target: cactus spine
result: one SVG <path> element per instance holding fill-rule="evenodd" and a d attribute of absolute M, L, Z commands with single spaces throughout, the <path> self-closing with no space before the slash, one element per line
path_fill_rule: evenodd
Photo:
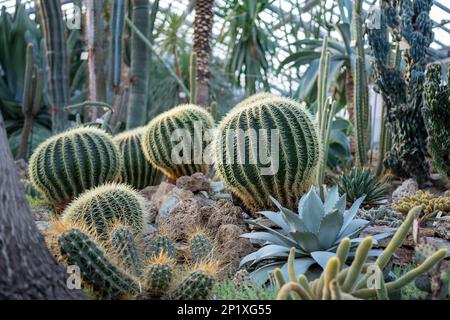
<path fill-rule="evenodd" d="M 115 142 L 118 144 L 123 160 L 123 165 L 120 178 L 120 181 L 138 189 L 144 189 L 145 187 L 158 185 L 162 181 L 163 177 L 162 173 L 153 166 L 147 159 L 142 149 L 142 138 L 146 128 L 141 127 L 130 131 L 126 132 L 119 135 L 114 138 Z"/>
<path fill-rule="evenodd" d="M 38 4 L 40 9 L 41 19 L 41 24 L 46 44 L 46 54 L 48 69 L 48 86 L 52 107 L 52 118 L 53 132 L 58 133 L 64 131 L 67 124 L 67 115 L 64 109 L 67 106 L 69 98 L 68 63 L 68 57 L 66 40 L 65 35 L 65 29 L 60 0 L 38 0 Z"/>
<path fill-rule="evenodd" d="M 47 200 L 56 206 L 64 205 L 83 192 L 104 183 L 116 180 L 121 171 L 122 161 L 118 148 L 110 136 L 100 129 L 92 128 L 76 128 L 51 138 L 38 147 L 30 159 L 29 173 L 30 179 L 35 187 L 44 195 Z"/>
<path fill-rule="evenodd" d="M 214 143 L 214 159 L 216 172 L 226 184 L 244 203 L 248 208 L 256 211 L 262 209 L 272 208 L 273 204 L 270 200 L 270 196 L 277 198 L 284 207 L 293 208 L 297 205 L 298 198 L 311 187 L 319 160 L 320 149 L 317 131 L 309 113 L 296 102 L 287 98 L 273 97 L 258 100 L 245 106 L 233 109 L 228 116 L 224 119 L 219 127 L 219 133 Z M 270 154 L 271 159 L 259 159 L 260 154 L 266 155 Z M 271 146 L 273 150 L 267 150 L 267 146 Z M 278 160 L 279 168 L 275 165 Z M 248 143 L 244 140 L 253 140 Z"/>
<path fill-rule="evenodd" d="M 144 227 L 145 199 L 131 188 L 125 185 L 112 183 L 106 184 L 88 191 L 83 194 L 69 205 L 64 212 L 62 219 L 66 222 L 71 223 L 83 222 L 93 235 L 101 239 L 107 240 L 109 228 L 113 226 L 116 221 L 130 227 L 136 235 L 140 235 Z"/>
<path fill-rule="evenodd" d="M 117 257 L 119 258 L 126 270 L 132 272 L 136 276 L 140 277 L 142 275 L 142 271 L 143 267 L 141 258 L 139 248 L 136 237 L 130 227 L 122 225 L 118 225 L 113 227 L 110 233 L 110 242 Z"/>
<path fill-rule="evenodd" d="M 138 293 L 139 287 L 136 280 L 128 275 L 113 262 L 108 257 L 102 248 L 87 234 L 79 229 L 74 228 L 67 230 L 59 236 L 58 241 L 61 253 L 68 259 L 69 263 L 73 264 L 79 267 L 82 272 L 83 278 L 90 283 L 107 298 L 118 298 L 127 294 L 134 294 Z"/>
<path fill-rule="evenodd" d="M 209 113 L 202 108 L 194 105 L 182 105 L 160 115 L 151 121 L 146 130 L 142 143 L 142 147 L 145 155 L 150 162 L 170 179 L 175 180 L 182 176 L 190 176 L 197 172 L 207 173 L 209 169 L 208 162 L 203 156 L 203 151 L 205 151 L 208 145 L 205 137 L 210 129 L 214 129 L 214 121 Z M 172 141 L 174 138 L 181 139 L 181 143 Z M 179 159 L 174 160 L 174 156 Z"/>
<path fill-rule="evenodd" d="M 151 239 L 147 247 L 147 250 L 148 256 L 153 257 L 157 257 L 161 255 L 162 254 L 166 255 L 168 258 L 175 260 L 176 258 L 176 251 L 174 242 L 167 236 L 161 235 Z"/>
<path fill-rule="evenodd" d="M 362 0 L 357 0 L 354 2 L 353 13 L 353 19 L 356 41 L 354 75 L 355 82 L 354 91 L 354 97 L 355 117 L 357 150 L 356 155 L 357 166 L 364 166 L 367 161 L 368 143 L 369 111 L 368 81 L 366 67 L 364 43 L 363 23 L 362 14 Z"/>
<path fill-rule="evenodd" d="M 195 262 L 199 262 L 207 259 L 210 255 L 213 249 L 213 241 L 205 234 L 201 232 L 197 232 L 197 233 L 193 235 L 189 241 L 189 246 L 192 260 Z"/>
<path fill-rule="evenodd" d="M 161 253 L 160 255 L 153 258 L 147 266 L 144 273 L 144 282 L 145 290 L 152 296 L 160 296 L 167 291 L 173 279 L 174 273 L 174 261 L 165 254 Z"/>
<path fill-rule="evenodd" d="M 195 267 L 191 273 L 173 290 L 167 295 L 174 300 L 203 300 L 207 299 L 215 283 L 215 275 L 216 273 L 215 266 L 209 263 L 205 263 Z"/>
<path fill-rule="evenodd" d="M 145 124 L 146 118 L 148 95 L 147 91 L 148 87 L 148 72 L 149 56 L 146 44 L 138 36 L 135 32 L 132 34 L 131 47 L 131 65 L 130 69 L 131 75 L 131 80 L 129 104 L 128 108 L 127 127 L 128 130 L 141 126 Z M 132 19 L 133 23 L 141 33 L 143 35 L 148 39 L 149 27 L 149 1 L 145 0 L 132 0 Z"/>
<path fill-rule="evenodd" d="M 197 53 L 193 52 L 190 57 L 190 104 L 194 104 L 193 105 L 197 104 Z"/>
<path fill-rule="evenodd" d="M 22 105 L 22 112 L 25 118 L 18 158 L 21 159 L 26 159 L 28 155 L 27 151 L 34 118 L 38 113 L 41 107 L 41 98 L 44 85 L 43 76 L 43 71 L 35 66 L 33 58 L 34 56 L 34 48 L 31 43 L 27 45 L 26 58 L 26 63 L 23 94 Z"/>
<path fill-rule="evenodd" d="M 367 288 L 369 276 L 373 274 L 368 271 L 371 265 L 367 263 L 367 258 L 374 242 L 371 237 L 364 239 L 359 245 L 354 259 L 350 267 L 342 268 L 347 258 L 351 239 L 344 239 L 337 249 L 337 256 L 329 260 L 327 266 L 319 279 L 309 282 L 304 275 L 300 275 L 297 279 L 294 271 L 295 249 L 292 249 L 289 258 L 289 268 L 290 282 L 286 281 L 281 270 L 277 269 L 274 274 L 280 288 L 277 299 L 282 300 L 288 299 L 294 291 L 303 300 L 344 300 L 377 298 L 382 299 L 388 299 L 388 294 L 398 290 L 410 283 L 416 278 L 430 270 L 446 257 L 447 250 L 443 249 L 436 251 L 427 258 L 417 267 L 393 282 L 385 283 L 383 271 L 397 248 L 401 246 L 408 234 L 415 218 L 420 214 L 421 208 L 419 207 L 412 210 L 405 221 L 396 233 L 387 247 L 372 266 L 376 269 L 375 275 L 380 285 L 376 290 Z"/>
<path fill-rule="evenodd" d="M 429 136 L 428 147 L 433 160 L 433 165 L 436 170 L 443 175 L 450 178 L 450 125 L 450 72 L 448 76 L 447 85 L 441 85 L 442 69 L 441 65 L 431 65 L 427 71 L 426 76 L 424 95 L 425 105 L 423 112 L 426 125 Z"/>

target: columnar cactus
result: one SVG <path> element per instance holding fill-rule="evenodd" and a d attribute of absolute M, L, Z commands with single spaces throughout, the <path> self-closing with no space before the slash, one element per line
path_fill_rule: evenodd
<path fill-rule="evenodd" d="M 152 296 L 159 296 L 167 291 L 173 279 L 174 271 L 174 260 L 168 257 L 164 252 L 159 255 L 151 259 L 144 272 L 144 279 L 143 283 L 146 291 L 148 293 Z"/>
<path fill-rule="evenodd" d="M 201 232 L 197 232 L 191 237 L 189 241 L 189 245 L 191 257 L 194 262 L 199 262 L 208 258 L 212 251 L 214 246 L 213 242 L 206 234 Z"/>
<path fill-rule="evenodd" d="M 207 173 L 209 168 L 208 161 L 203 155 L 207 148 L 206 133 L 209 130 L 214 128 L 214 121 L 211 116 L 206 110 L 194 105 L 182 105 L 160 115 L 150 122 L 144 135 L 142 146 L 147 159 L 170 179 L 175 180 L 182 176 L 189 176 L 198 172 Z"/>
<path fill-rule="evenodd" d="M 150 242 L 147 246 L 147 252 L 148 256 L 153 257 L 157 257 L 163 253 L 169 257 L 171 259 L 176 259 L 176 251 L 174 241 L 169 238 L 169 237 L 162 235 L 160 235 L 150 240 Z"/>
<path fill-rule="evenodd" d="M 284 207 L 293 208 L 297 205 L 298 199 L 311 187 L 318 164 L 321 151 L 318 141 L 318 133 L 309 113 L 296 102 L 290 99 L 273 96 L 260 99 L 255 102 L 240 106 L 232 110 L 219 127 L 219 133 L 214 142 L 214 159 L 216 172 L 226 184 L 243 202 L 249 209 L 256 210 L 274 208 L 269 196 L 275 197 Z"/>
<path fill-rule="evenodd" d="M 144 198 L 131 188 L 125 185 L 113 183 L 101 186 L 86 192 L 70 204 L 63 213 L 62 221 L 69 223 L 84 223 L 91 233 L 101 239 L 108 240 L 108 231 L 117 221 L 132 228 L 133 232 L 138 235 L 143 231 L 144 225 L 144 215 L 146 208 Z"/>
<path fill-rule="evenodd" d="M 133 130 L 125 132 L 115 137 L 114 140 L 118 145 L 123 159 L 123 165 L 120 177 L 120 181 L 138 189 L 142 189 L 149 186 L 153 186 L 157 185 L 162 181 L 163 177 L 162 173 L 153 166 L 146 158 L 142 149 L 142 138 L 146 128 L 141 127 Z"/>
<path fill-rule="evenodd" d="M 214 267 L 210 268 L 213 266 L 207 263 L 196 267 L 177 287 L 168 294 L 169 298 L 175 300 L 203 300 L 207 299 L 215 283 L 215 275 L 216 271 Z"/>
<path fill-rule="evenodd" d="M 111 229 L 110 236 L 110 243 L 116 255 L 120 260 L 125 269 L 128 270 L 138 277 L 142 275 L 142 271 L 143 267 L 142 261 L 140 253 L 140 249 L 135 235 L 133 231 L 130 227 L 118 224 Z"/>
<path fill-rule="evenodd" d="M 137 294 L 139 290 L 138 282 L 134 278 L 129 276 L 108 257 L 105 252 L 88 234 L 77 228 L 67 230 L 59 236 L 58 242 L 62 255 L 66 257 L 70 263 L 79 267 L 82 273 L 83 278 L 91 284 L 106 298 L 118 298 L 124 295 L 131 294 Z"/>
<path fill-rule="evenodd" d="M 101 184 L 117 180 L 122 166 L 122 160 L 118 147 L 107 133 L 99 129 L 82 127 L 54 136 L 39 146 L 30 159 L 29 172 L 30 179 L 34 186 L 44 195 L 47 200 L 57 206 L 64 206 L 74 198 L 85 191 Z"/>

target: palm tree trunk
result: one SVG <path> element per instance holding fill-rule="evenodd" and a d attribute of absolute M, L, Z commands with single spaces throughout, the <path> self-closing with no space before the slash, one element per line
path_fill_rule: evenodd
<path fill-rule="evenodd" d="M 204 107 L 209 107 L 209 90 L 210 68 L 210 63 L 211 43 L 214 12 L 213 8 L 214 0 L 195 0 L 195 18 L 194 41 L 194 51 L 197 55 L 197 104 Z"/>
<path fill-rule="evenodd" d="M 36 226 L 15 169 L 12 156 L 7 142 L 4 122 L 0 113 L 0 250 L 0 300 L 8 299 L 13 300 L 24 299 L 28 300 L 35 299 L 85 299 L 84 294 L 78 290 L 69 290 L 66 284 L 67 275 L 64 269 L 55 260 L 47 248 L 44 240 Z"/>

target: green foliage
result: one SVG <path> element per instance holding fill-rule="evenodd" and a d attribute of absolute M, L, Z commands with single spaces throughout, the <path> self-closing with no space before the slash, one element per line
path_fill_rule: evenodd
<path fill-rule="evenodd" d="M 373 224 L 381 226 L 388 226 L 393 228 L 397 228 L 403 223 L 404 217 L 401 213 L 389 208 L 390 207 L 381 206 L 383 207 L 369 209 L 369 210 L 360 209 L 358 212 L 357 217 L 358 218 L 369 221 Z"/>
<path fill-rule="evenodd" d="M 182 176 L 190 176 L 195 173 L 199 172 L 208 173 L 209 167 L 201 152 L 195 150 L 200 148 L 193 147 L 197 140 L 196 135 L 202 133 L 204 138 L 208 130 L 213 129 L 215 125 L 211 115 L 204 109 L 194 105 L 182 105 L 160 115 L 151 121 L 146 130 L 142 143 L 142 147 L 147 159 L 170 179 L 175 180 Z M 202 146 L 201 150 L 205 151 L 208 145 L 207 141 L 204 140 L 199 142 Z M 173 151 L 179 157 L 181 161 L 175 161 L 172 157 Z M 178 142 L 173 141 L 173 136 L 174 132 L 182 142 Z M 174 162 L 181 162 L 180 164 Z"/>
<path fill-rule="evenodd" d="M 347 201 L 351 203 L 364 196 L 366 196 L 362 205 L 368 207 L 381 205 L 386 203 L 386 196 L 390 187 L 384 179 L 380 179 L 375 175 L 371 171 L 369 168 L 353 168 L 349 174 L 344 174 L 340 177 L 339 184 L 339 192 L 347 195 Z"/>
<path fill-rule="evenodd" d="M 63 206 L 68 203 L 74 198 L 85 191 L 101 184 L 116 180 L 122 167 L 122 160 L 118 148 L 110 136 L 101 130 L 93 128 L 76 128 L 55 136 L 39 146 L 30 159 L 29 164 L 29 172 L 30 180 L 39 192 L 50 202 L 57 206 Z"/>
<path fill-rule="evenodd" d="M 274 207 L 268 196 L 274 195 L 285 206 L 292 208 L 296 205 L 298 198 L 309 189 L 313 181 L 319 160 L 320 148 L 317 131 L 309 113 L 296 102 L 286 98 L 274 97 L 267 99 L 262 99 L 244 106 L 233 109 L 228 116 L 224 119 L 219 127 L 219 134 L 216 138 L 213 152 L 216 172 L 230 189 L 236 195 L 244 202 L 245 206 L 254 211 Z M 263 152 L 273 159 L 262 159 L 258 156 Z M 254 149 L 246 140 L 250 138 L 256 144 Z M 279 169 L 274 160 L 279 155 Z M 249 137 L 239 134 L 243 130 Z M 267 150 L 268 146 L 272 146 L 271 150 Z M 261 132 L 266 133 L 263 137 Z"/>
<path fill-rule="evenodd" d="M 204 233 L 198 232 L 191 237 L 189 241 L 189 246 L 191 257 L 194 262 L 199 262 L 208 258 L 212 252 L 214 244 L 212 240 Z"/>
<path fill-rule="evenodd" d="M 228 280 L 228 281 L 223 282 L 216 285 L 213 290 L 214 295 L 218 296 L 219 299 L 224 300 L 250 300 L 254 301 L 259 300 L 275 300 L 277 292 L 271 287 L 270 288 L 262 287 L 244 287 L 236 286 L 232 281 Z"/>
<path fill-rule="evenodd" d="M 358 199 L 347 212 L 346 209 L 346 195 L 340 196 L 337 185 L 326 194 L 325 201 L 321 200 L 314 187 L 300 199 L 298 214 L 285 208 L 275 199 L 271 198 L 281 212 L 261 212 L 261 214 L 277 226 L 277 229 L 264 226 L 255 221 L 249 221 L 250 224 L 266 230 L 268 232 L 257 232 L 241 235 L 245 238 L 265 241 L 266 243 L 261 249 L 245 257 L 241 262 L 242 266 L 250 262 L 254 265 L 265 260 L 277 260 L 264 266 L 251 273 L 257 283 L 267 282 L 268 274 L 276 268 L 282 267 L 284 272 L 288 271 L 286 262 L 291 248 L 295 247 L 295 272 L 306 273 L 311 266 L 318 264 L 324 269 L 328 260 L 336 254 L 336 247 L 344 237 L 352 238 L 349 244 L 348 251 L 353 252 L 361 239 L 357 237 L 370 221 L 355 218 L 364 197 Z M 383 239 L 387 234 L 374 236 L 375 240 Z"/>
<path fill-rule="evenodd" d="M 114 88 L 120 85 L 122 78 L 123 50 L 123 37 L 125 21 L 126 7 L 126 0 L 113 0 L 112 8 L 111 23 L 111 55 L 110 74 L 111 84 Z"/>
<path fill-rule="evenodd" d="M 148 256 L 151 257 L 157 257 L 161 255 L 163 253 L 169 258 L 175 260 L 176 258 L 176 254 L 175 245 L 174 241 L 167 236 L 161 235 L 155 237 L 151 239 L 147 246 L 146 251 Z"/>
<path fill-rule="evenodd" d="M 138 294 L 139 288 L 137 281 L 125 273 L 118 265 L 111 261 L 103 249 L 87 234 L 81 230 L 75 229 L 69 229 L 59 236 L 58 241 L 62 255 L 66 257 L 70 263 L 79 267 L 85 280 L 92 284 L 106 298 L 118 298 L 127 294 Z"/>
<path fill-rule="evenodd" d="M 121 262 L 125 269 L 133 274 L 138 277 L 142 275 L 143 264 L 141 258 L 140 253 L 140 249 L 135 235 L 132 229 L 128 226 L 121 225 L 117 225 L 112 228 L 110 232 L 110 243 L 116 255 Z"/>
<path fill-rule="evenodd" d="M 144 189 L 145 187 L 158 185 L 162 181 L 163 177 L 162 173 L 155 168 L 146 158 L 142 148 L 142 138 L 146 128 L 141 127 L 130 131 L 128 131 L 114 137 L 114 141 L 118 144 L 123 160 L 123 165 L 120 177 L 120 181 L 138 189 Z"/>
<path fill-rule="evenodd" d="M 450 81 L 445 85 L 442 84 L 442 69 L 441 65 L 431 65 L 427 71 L 426 76 L 426 80 L 424 86 L 424 92 L 425 106 L 423 112 L 429 136 L 428 147 L 433 160 L 433 166 L 438 172 L 450 179 L 450 125 Z M 448 78 L 450 79 L 450 74 Z"/>
<path fill-rule="evenodd" d="M 280 269 L 275 270 L 274 274 L 280 288 L 277 299 L 284 300 L 294 296 L 302 300 L 339 300 L 372 299 L 377 298 L 381 300 L 388 300 L 390 294 L 406 286 L 419 276 L 429 271 L 445 258 L 447 250 L 443 249 L 436 252 L 428 258 L 424 262 L 392 282 L 385 282 L 383 271 L 392 257 L 395 250 L 401 246 L 408 234 L 415 218 L 420 214 L 421 208 L 419 207 L 412 210 L 405 221 L 396 233 L 387 247 L 378 257 L 374 264 L 368 264 L 367 259 L 373 244 L 373 239 L 369 237 L 362 240 L 357 249 L 352 263 L 349 267 L 345 266 L 349 251 L 350 239 L 344 238 L 337 248 L 337 255 L 329 260 L 321 276 L 314 281 L 310 281 L 305 277 L 303 272 L 298 273 L 295 269 L 295 257 L 296 253 L 294 247 L 290 252 L 287 271 L 288 277 L 285 277 Z M 378 284 L 377 288 L 368 288 L 370 277 L 375 277 L 374 281 Z"/>
<path fill-rule="evenodd" d="M 73 223 L 83 223 L 91 233 L 100 239 L 105 240 L 109 239 L 109 230 L 117 221 L 130 227 L 137 237 L 142 234 L 144 227 L 144 216 L 146 211 L 144 198 L 128 186 L 114 183 L 110 183 L 87 191 L 69 205 L 64 212 L 62 219 L 66 222 Z"/>

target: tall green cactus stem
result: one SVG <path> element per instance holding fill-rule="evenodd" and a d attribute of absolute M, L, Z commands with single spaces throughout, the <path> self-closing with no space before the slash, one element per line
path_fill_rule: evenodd
<path fill-rule="evenodd" d="M 309 113 L 296 102 L 290 99 L 275 96 L 270 98 L 264 98 L 232 110 L 219 127 L 219 133 L 215 139 L 213 152 L 216 172 L 234 194 L 238 196 L 248 208 L 255 211 L 273 208 L 270 195 L 279 200 L 282 206 L 289 208 L 296 208 L 298 199 L 311 187 L 319 162 L 320 148 L 317 130 Z"/>
<path fill-rule="evenodd" d="M 363 25 L 362 10 L 362 0 L 355 0 L 353 7 L 353 21 L 355 33 L 356 46 L 355 50 L 354 83 L 354 97 L 356 140 L 357 144 L 356 161 L 357 165 L 362 167 L 366 164 L 367 159 L 369 132 L 369 105 L 368 82 L 368 78 L 366 68 Z"/>
<path fill-rule="evenodd" d="M 214 121 L 217 122 L 218 120 L 218 103 L 215 101 L 211 103 L 210 109 L 210 113 Z"/>
<path fill-rule="evenodd" d="M 114 181 L 118 178 L 122 165 L 122 161 L 118 147 L 107 133 L 99 129 L 84 127 L 70 130 L 51 138 L 38 147 L 30 159 L 29 172 L 30 179 L 37 189 L 44 195 L 47 200 L 56 206 L 64 206 L 77 196 L 87 190 L 107 182 Z"/>
<path fill-rule="evenodd" d="M 117 88 L 121 84 L 122 80 L 123 47 L 123 35 L 125 23 L 126 5 L 126 0 L 113 0 L 113 6 L 111 20 L 111 57 L 110 74 L 111 84 L 113 88 Z"/>
<path fill-rule="evenodd" d="M 127 124 L 127 129 L 130 130 L 144 125 L 146 121 L 148 94 L 148 82 L 149 56 L 147 46 L 136 33 L 133 33 L 131 43 L 131 64 L 130 71 L 131 75 L 130 84 L 130 93 L 128 109 Z M 149 11 L 150 13 L 149 1 L 145 0 L 131 0 L 132 8 L 132 22 L 144 37 L 148 38 L 149 28 Z"/>
<path fill-rule="evenodd" d="M 37 68 L 34 63 L 34 48 L 31 43 L 27 45 L 26 58 L 26 64 L 24 82 L 24 87 L 22 103 L 22 112 L 25 117 L 18 157 L 20 159 L 26 159 L 28 156 L 27 151 L 34 118 L 38 113 L 41 107 L 42 92 L 44 87 L 44 77 L 43 70 Z"/>
<path fill-rule="evenodd" d="M 144 272 L 144 286 L 146 291 L 152 296 L 160 296 L 165 293 L 168 289 L 173 279 L 174 275 L 174 261 L 163 253 L 158 256 L 153 258 L 147 266 Z"/>
<path fill-rule="evenodd" d="M 197 53 L 193 52 L 190 57 L 190 104 L 197 104 Z"/>
<path fill-rule="evenodd" d="M 427 148 L 427 132 L 421 110 L 424 104 L 423 93 L 425 77 L 424 73 L 427 60 L 428 49 L 433 39 L 433 24 L 429 16 L 430 11 L 433 4 L 432 0 L 406 0 L 401 2 L 382 1 L 379 25 L 368 29 L 369 40 L 374 58 L 374 65 L 377 87 L 382 94 L 387 112 L 387 118 L 392 138 L 392 147 L 386 156 L 385 166 L 390 169 L 396 175 L 402 177 L 412 177 L 422 184 L 429 178 L 429 165 L 426 160 Z M 388 40 L 388 27 L 392 32 L 392 37 L 397 43 L 406 42 L 409 46 L 404 52 L 406 67 L 404 72 L 391 64 L 391 46 Z"/>
<path fill-rule="evenodd" d="M 215 276 L 205 271 L 200 269 L 193 272 L 182 281 L 173 291 L 169 293 L 169 297 L 174 300 L 205 300 L 208 298 L 211 291 L 215 283 Z"/>
<path fill-rule="evenodd" d="M 167 236 L 161 235 L 150 240 L 149 244 L 147 246 L 146 251 L 149 257 L 157 257 L 161 255 L 162 254 L 166 255 L 168 258 L 175 260 L 176 258 L 176 252 L 175 245 L 174 241 Z"/>
<path fill-rule="evenodd" d="M 443 85 L 441 80 L 442 76 L 442 69 L 441 65 L 431 65 L 427 71 L 426 76 L 424 96 L 425 102 L 425 106 L 423 112 L 429 135 L 428 147 L 433 160 L 433 167 L 440 173 L 450 179 L 450 90 L 450 72 L 448 76 L 447 85 Z"/>
<path fill-rule="evenodd" d="M 146 158 L 142 148 L 142 138 L 146 128 L 141 127 L 127 132 L 125 132 L 113 138 L 118 145 L 123 159 L 123 165 L 120 177 L 120 181 L 134 187 L 139 190 L 151 186 L 155 186 L 162 182 L 163 177 L 162 173 L 153 166 Z"/>
<path fill-rule="evenodd" d="M 421 210 L 420 206 L 411 211 L 407 219 L 398 230 L 388 246 L 374 264 L 368 263 L 367 258 L 374 242 L 371 237 L 362 240 L 358 247 L 352 264 L 348 267 L 344 266 L 350 244 L 350 239 L 344 239 L 337 248 L 337 255 L 330 259 L 322 275 L 316 280 L 309 282 L 304 275 L 297 276 L 293 270 L 296 252 L 293 247 L 289 256 L 289 274 L 290 282 L 286 281 L 280 269 L 275 270 L 274 275 L 280 288 L 277 300 L 289 299 L 295 292 L 301 300 L 336 300 L 371 299 L 376 298 L 386 300 L 390 294 L 406 286 L 419 276 L 429 271 L 445 258 L 448 250 L 444 249 L 432 253 L 425 261 L 409 272 L 393 282 L 385 283 L 383 272 L 393 253 L 403 242 L 409 232 L 415 217 Z M 375 276 L 375 283 L 380 286 L 376 288 L 369 288 L 369 278 Z"/>
<path fill-rule="evenodd" d="M 211 159 L 207 159 L 206 153 L 208 145 L 206 136 L 211 134 L 210 130 L 215 127 L 214 121 L 209 113 L 202 108 L 194 105 L 182 105 L 160 115 L 151 121 L 146 130 L 142 143 L 142 147 L 145 155 L 150 162 L 170 179 L 175 180 L 182 176 L 190 176 L 197 172 L 208 173 L 210 160 Z"/>
<path fill-rule="evenodd" d="M 142 234 L 144 226 L 144 215 L 146 211 L 145 199 L 130 187 L 120 184 L 110 183 L 87 191 L 70 204 L 63 213 L 62 221 L 70 223 L 84 223 L 91 233 L 100 239 L 108 241 L 110 229 L 117 221 L 131 228 L 137 237 Z"/>
<path fill-rule="evenodd" d="M 67 114 L 64 109 L 67 105 L 69 100 L 68 60 L 67 45 L 65 35 L 65 29 L 60 0 L 38 0 L 39 9 L 41 17 L 41 26 L 45 38 L 46 48 L 46 57 L 48 69 L 48 90 L 51 98 L 52 112 L 52 120 L 53 132 L 58 133 L 63 132 L 67 126 Z"/>
<path fill-rule="evenodd" d="M 206 260 L 210 255 L 212 251 L 214 246 L 213 241 L 205 234 L 200 232 L 196 234 L 189 240 L 189 246 L 191 257 L 194 262 L 199 262 L 203 260 Z"/>
<path fill-rule="evenodd" d="M 135 276 L 140 277 L 142 274 L 143 266 L 140 254 L 140 250 L 137 241 L 136 237 L 133 231 L 130 227 L 122 225 L 117 225 L 111 229 L 110 234 L 110 243 L 119 260 L 126 270 L 132 272 Z"/>
<path fill-rule="evenodd" d="M 82 273 L 83 278 L 90 283 L 106 298 L 118 298 L 124 295 L 131 294 L 136 294 L 140 291 L 137 281 L 114 263 L 110 259 L 102 248 L 87 234 L 81 230 L 76 228 L 69 229 L 59 236 L 58 241 L 61 253 L 67 258 L 70 263 L 79 267 Z"/>

